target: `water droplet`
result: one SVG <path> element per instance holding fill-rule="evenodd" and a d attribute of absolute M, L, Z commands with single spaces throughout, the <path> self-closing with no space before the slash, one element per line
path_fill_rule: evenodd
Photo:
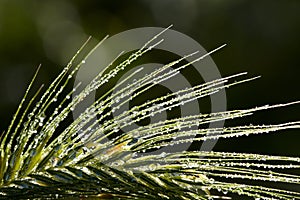
<path fill-rule="evenodd" d="M 148 168 L 151 172 L 152 171 L 156 170 L 157 167 L 155 163 L 154 165 L 153 163 L 149 165 Z"/>

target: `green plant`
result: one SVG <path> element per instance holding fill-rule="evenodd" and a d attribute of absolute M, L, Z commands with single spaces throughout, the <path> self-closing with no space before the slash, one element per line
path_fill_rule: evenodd
<path fill-rule="evenodd" d="M 62 96 L 64 90 L 84 61 L 73 67 L 73 63 L 84 46 L 78 52 L 42 95 L 39 101 L 33 106 L 35 100 L 41 91 L 42 86 L 29 101 L 24 109 L 23 105 L 38 73 L 36 73 L 26 92 L 8 129 L 0 138 L 0 198 L 77 198 L 154 199 L 207 199 L 230 198 L 230 194 L 253 197 L 257 199 L 295 199 L 300 198 L 300 193 L 277 188 L 265 183 L 279 182 L 292 184 L 299 186 L 300 176 L 281 172 L 285 169 L 299 169 L 300 157 L 292 157 L 224 152 L 187 151 L 170 153 L 162 153 L 158 155 L 146 155 L 138 157 L 137 154 L 166 146 L 171 146 L 186 142 L 243 136 L 300 127 L 300 121 L 274 125 L 255 125 L 219 128 L 208 128 L 185 131 L 184 128 L 224 120 L 247 116 L 256 111 L 290 105 L 298 102 L 268 106 L 263 106 L 245 110 L 237 110 L 191 116 L 171 119 L 141 127 L 132 131 L 114 135 L 122 126 L 128 126 L 127 121 L 131 117 L 136 123 L 151 115 L 155 115 L 163 109 L 168 109 L 188 101 L 208 96 L 226 88 L 255 78 L 232 82 L 236 78 L 246 74 L 242 73 L 199 85 L 183 90 L 178 91 L 176 97 L 172 94 L 160 97 L 137 106 L 111 119 L 111 106 L 119 100 L 129 101 L 156 85 L 151 81 L 155 78 L 158 82 L 172 77 L 182 69 L 194 63 L 185 64 L 178 68 L 171 68 L 174 64 L 179 64 L 185 57 L 166 65 L 146 76 L 127 85 L 122 82 L 114 86 L 119 88 L 118 92 L 112 95 L 110 90 L 98 99 L 77 118 L 61 130 L 61 125 L 77 106 L 93 91 L 104 85 L 115 76 L 144 54 L 160 43 L 151 44 L 156 38 L 155 36 L 143 47 L 131 55 L 120 64 L 102 75 L 98 75 L 77 95 L 70 99 L 75 90 L 70 91 L 67 95 Z M 111 140 L 103 142 L 105 138 L 110 136 L 114 136 Z M 194 60 L 194 62 L 200 61 L 203 56 Z M 132 90 L 138 91 L 131 97 Z M 105 133 L 105 136 L 99 137 L 99 133 Z M 186 57 L 190 57 L 196 55 L 192 53 Z M 137 70 L 134 74 L 141 71 Z"/>

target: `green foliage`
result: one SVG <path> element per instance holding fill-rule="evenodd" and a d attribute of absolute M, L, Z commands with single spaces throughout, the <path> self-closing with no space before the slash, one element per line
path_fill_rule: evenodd
<path fill-rule="evenodd" d="M 67 85 L 84 62 L 74 67 L 73 63 L 83 47 L 78 52 L 42 95 L 35 105 L 33 105 L 42 88 L 29 101 L 28 105 L 23 108 L 25 100 L 37 74 L 36 73 L 8 129 L 0 138 L 0 198 L 81 198 L 150 199 L 228 199 L 234 195 L 247 196 L 259 199 L 296 199 L 300 198 L 299 192 L 276 188 L 273 183 L 287 183 L 299 188 L 300 176 L 285 172 L 284 170 L 300 168 L 300 157 L 293 157 L 227 152 L 188 151 L 168 153 L 164 152 L 157 155 L 142 154 L 158 148 L 169 146 L 176 149 L 176 145 L 187 142 L 244 136 L 300 127 L 300 121 L 274 125 L 256 125 L 216 128 L 197 128 L 186 131 L 186 127 L 195 127 L 215 121 L 229 120 L 250 115 L 254 112 L 262 110 L 290 105 L 294 103 L 258 107 L 250 109 L 227 111 L 207 114 L 203 114 L 171 119 L 143 126 L 125 133 L 115 134 L 121 129 L 129 125 L 128 119 L 138 122 L 150 116 L 154 116 L 163 110 L 167 110 L 195 99 L 206 97 L 226 88 L 255 78 L 246 79 L 241 81 L 233 81 L 247 73 L 242 73 L 209 82 L 179 91 L 174 95 L 166 95 L 141 104 L 113 118 L 107 118 L 114 112 L 110 108 L 118 102 L 120 106 L 141 94 L 158 83 L 174 76 L 180 71 L 193 63 L 185 64 L 178 68 L 171 68 L 176 64 L 180 64 L 185 58 L 174 61 L 147 75 L 127 85 L 123 81 L 112 88 L 120 88 L 116 94 L 107 93 L 102 96 L 63 129 L 61 125 L 72 112 L 90 93 L 101 87 L 136 60 L 161 42 L 151 44 L 156 40 L 155 36 L 139 50 L 135 52 L 117 66 L 102 75 L 98 75 L 77 95 L 73 95 L 75 90 L 70 91 L 67 95 L 63 96 Z M 195 62 L 201 61 L 206 55 L 195 59 Z M 196 56 L 195 52 L 185 57 Z M 99 137 L 99 133 L 105 133 L 105 136 Z M 137 92 L 132 96 L 132 90 Z M 111 140 L 104 140 L 110 136 Z M 137 70 L 134 74 L 142 72 Z M 49 112 L 54 107 L 53 112 Z"/>

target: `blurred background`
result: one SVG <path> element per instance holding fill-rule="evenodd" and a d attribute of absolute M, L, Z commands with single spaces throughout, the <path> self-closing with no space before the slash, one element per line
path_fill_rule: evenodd
<path fill-rule="evenodd" d="M 249 108 L 260 105 L 282 103 L 300 100 L 299 86 L 300 82 L 299 78 L 300 66 L 299 58 L 300 48 L 300 0 L 267 0 L 263 1 L 243 0 L 157 0 L 105 1 L 53 0 L 49 1 L 27 0 L 0 0 L 0 128 L 1 132 L 6 129 L 37 67 L 41 62 L 42 66 L 37 85 L 43 83 L 48 84 L 59 72 L 77 50 L 90 35 L 100 41 L 106 34 L 113 35 L 129 29 L 151 26 L 158 27 L 166 27 L 173 23 L 173 28 L 193 38 L 208 51 L 224 43 L 229 45 L 211 56 L 223 76 L 245 71 L 249 72 L 249 77 L 261 75 L 261 79 L 231 88 L 227 90 L 228 109 Z M 229 140 L 219 140 L 214 150 L 222 150 L 300 156 L 300 130 L 289 130 L 258 136 L 245 137 Z M 300 105 L 295 105 L 288 107 L 260 112 L 253 116 L 237 120 L 238 124 L 268 124 L 299 120 Z M 229 120 L 225 125 L 231 125 Z"/>

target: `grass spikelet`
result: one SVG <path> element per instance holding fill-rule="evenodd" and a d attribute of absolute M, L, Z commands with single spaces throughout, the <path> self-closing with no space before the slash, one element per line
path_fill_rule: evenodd
<path fill-rule="evenodd" d="M 244 136 L 267 133 L 288 129 L 300 128 L 300 121 L 268 125 L 248 125 L 219 128 L 199 128 L 199 126 L 214 122 L 246 117 L 258 111 L 293 105 L 300 102 L 260 106 L 255 108 L 209 113 L 203 113 L 160 121 L 124 132 L 120 131 L 149 117 L 154 117 L 160 113 L 201 98 L 207 97 L 229 87 L 259 78 L 243 78 L 248 73 L 241 73 L 208 82 L 158 97 L 135 106 L 113 117 L 109 117 L 121 107 L 158 84 L 170 79 L 195 62 L 199 62 L 204 58 L 224 46 L 222 46 L 204 55 L 194 52 L 159 68 L 137 80 L 130 81 L 134 75 L 143 73 L 143 68 L 138 69 L 128 77 L 111 88 L 64 128 L 60 126 L 90 93 L 108 84 L 110 80 L 123 71 L 130 65 L 163 41 L 158 39 L 162 32 L 150 40 L 138 50 L 111 69 L 117 60 L 122 59 L 122 53 L 77 94 L 74 93 L 79 88 L 78 84 L 74 90 L 67 91 L 67 86 L 76 73 L 84 63 L 84 60 L 74 67 L 74 62 L 86 44 L 83 45 L 69 63 L 46 90 L 39 89 L 29 102 L 27 107 L 23 107 L 37 73 L 34 76 L 17 110 L 7 131 L 0 136 L 0 198 L 37 199 L 44 198 L 131 199 L 231 199 L 237 195 L 243 197 L 247 196 L 257 199 L 300 199 L 300 192 L 276 188 L 276 183 L 283 183 L 299 187 L 300 176 L 286 172 L 286 170 L 300 170 L 300 157 L 294 157 L 228 152 L 200 151 L 176 151 L 179 144 L 223 138 L 227 139 Z M 172 148 L 172 152 L 150 153 L 164 147 Z M 186 58 L 195 58 L 191 63 L 182 64 Z M 34 100 L 42 93 L 39 101 Z M 181 67 L 174 68 L 175 64 Z M 35 106 L 30 109 L 35 101 Z"/>

